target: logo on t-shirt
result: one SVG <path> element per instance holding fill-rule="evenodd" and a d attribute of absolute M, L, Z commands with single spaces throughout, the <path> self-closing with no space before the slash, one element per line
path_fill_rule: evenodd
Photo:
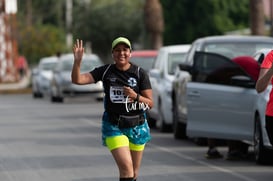
<path fill-rule="evenodd" d="M 137 84 L 137 82 L 135 78 L 132 77 L 128 79 L 128 83 L 129 87 L 135 87 Z"/>

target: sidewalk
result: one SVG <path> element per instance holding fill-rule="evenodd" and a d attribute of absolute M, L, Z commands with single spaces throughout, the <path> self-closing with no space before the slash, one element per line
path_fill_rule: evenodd
<path fill-rule="evenodd" d="M 29 72 L 23 79 L 16 83 L 0 83 L 0 93 L 5 93 L 16 92 L 20 93 L 21 92 L 19 91 L 24 92 L 28 90 L 29 93 L 31 88 L 29 88 L 31 77 L 31 73 Z"/>

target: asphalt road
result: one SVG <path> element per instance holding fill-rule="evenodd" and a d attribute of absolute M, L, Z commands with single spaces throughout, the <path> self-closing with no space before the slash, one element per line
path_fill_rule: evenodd
<path fill-rule="evenodd" d="M 90 98 L 85 98 L 69 99 L 62 103 L 56 103 L 52 104 L 47 98 L 41 99 L 33 99 L 31 94 L 24 94 L 18 95 L 15 94 L 11 95 L 0 95 L 0 181 L 111 181 L 118 180 L 118 171 L 114 161 L 107 148 L 101 145 L 101 135 L 100 131 L 101 115 L 103 111 L 103 106 L 102 102 L 97 102 Z M 204 158 L 204 154 L 208 148 L 195 145 L 191 140 L 174 140 L 172 133 L 164 134 L 159 132 L 155 129 L 151 129 L 152 135 L 152 140 L 148 143 L 146 147 L 138 181 L 248 181 L 272 181 L 273 177 L 273 166 L 265 166 L 257 165 L 251 157 L 247 160 L 239 161 L 228 161 L 224 159 L 214 160 L 208 160 Z M 227 150 L 226 146 L 221 146 L 220 150 L 224 155 Z"/>

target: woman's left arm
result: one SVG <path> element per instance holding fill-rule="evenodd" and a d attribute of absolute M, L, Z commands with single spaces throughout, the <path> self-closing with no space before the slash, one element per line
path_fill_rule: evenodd
<path fill-rule="evenodd" d="M 133 100 L 137 101 L 141 103 L 143 103 L 149 106 L 149 108 L 150 110 L 153 106 L 152 89 L 148 89 L 142 90 L 140 94 L 138 94 L 131 88 L 126 86 L 122 87 L 124 88 L 124 92 L 127 97 L 128 95 L 130 99 Z"/>
<path fill-rule="evenodd" d="M 150 110 L 153 106 L 153 102 L 152 93 L 152 89 L 148 89 L 141 91 L 141 95 L 140 93 L 138 100 L 140 103 L 144 103 L 149 106 Z"/>

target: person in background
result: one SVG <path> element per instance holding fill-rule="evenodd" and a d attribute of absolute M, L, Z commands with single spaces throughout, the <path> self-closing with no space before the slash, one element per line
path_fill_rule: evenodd
<path fill-rule="evenodd" d="M 21 80 L 26 74 L 27 72 L 27 66 L 28 68 L 26 58 L 23 56 L 19 56 L 17 60 L 17 69 Z"/>
<path fill-rule="evenodd" d="M 208 159 L 216 159 L 223 158 L 223 155 L 218 151 L 217 146 L 217 140 L 212 138 L 208 138 L 207 141 L 208 146 L 208 150 L 205 156 Z"/>
<path fill-rule="evenodd" d="M 95 83 L 99 81 L 103 82 L 105 96 L 104 101 L 104 111 L 102 119 L 102 139 L 103 145 L 107 146 L 111 152 L 118 167 L 119 171 L 119 181 L 136 181 L 139 171 L 145 145 L 151 138 L 150 133 L 150 129 L 147 122 L 146 110 L 153 107 L 152 90 L 148 75 L 145 70 L 135 65 L 130 63 L 131 52 L 132 50 L 130 41 L 126 38 L 122 37 L 117 37 L 112 43 L 112 55 L 114 62 L 113 64 L 109 64 L 98 67 L 88 73 L 80 73 L 80 69 L 82 58 L 84 53 L 83 40 L 77 40 L 73 48 L 74 56 L 74 63 L 71 76 L 73 83 L 81 85 Z"/>
<path fill-rule="evenodd" d="M 58 51 L 56 53 L 56 57 L 59 58 L 60 58 L 62 54 L 60 53 L 62 52 Z"/>
<path fill-rule="evenodd" d="M 273 84 L 273 78 L 272 80 L 273 72 L 273 50 L 269 52 L 263 61 L 260 67 L 260 70 L 258 80 L 256 83 L 256 91 L 259 93 L 265 91 L 269 84 Z M 265 117 L 265 121 L 266 121 L 265 125 L 266 129 L 271 145 L 273 145 L 273 93 L 272 88 L 269 97 L 269 99 L 266 106 Z"/>

